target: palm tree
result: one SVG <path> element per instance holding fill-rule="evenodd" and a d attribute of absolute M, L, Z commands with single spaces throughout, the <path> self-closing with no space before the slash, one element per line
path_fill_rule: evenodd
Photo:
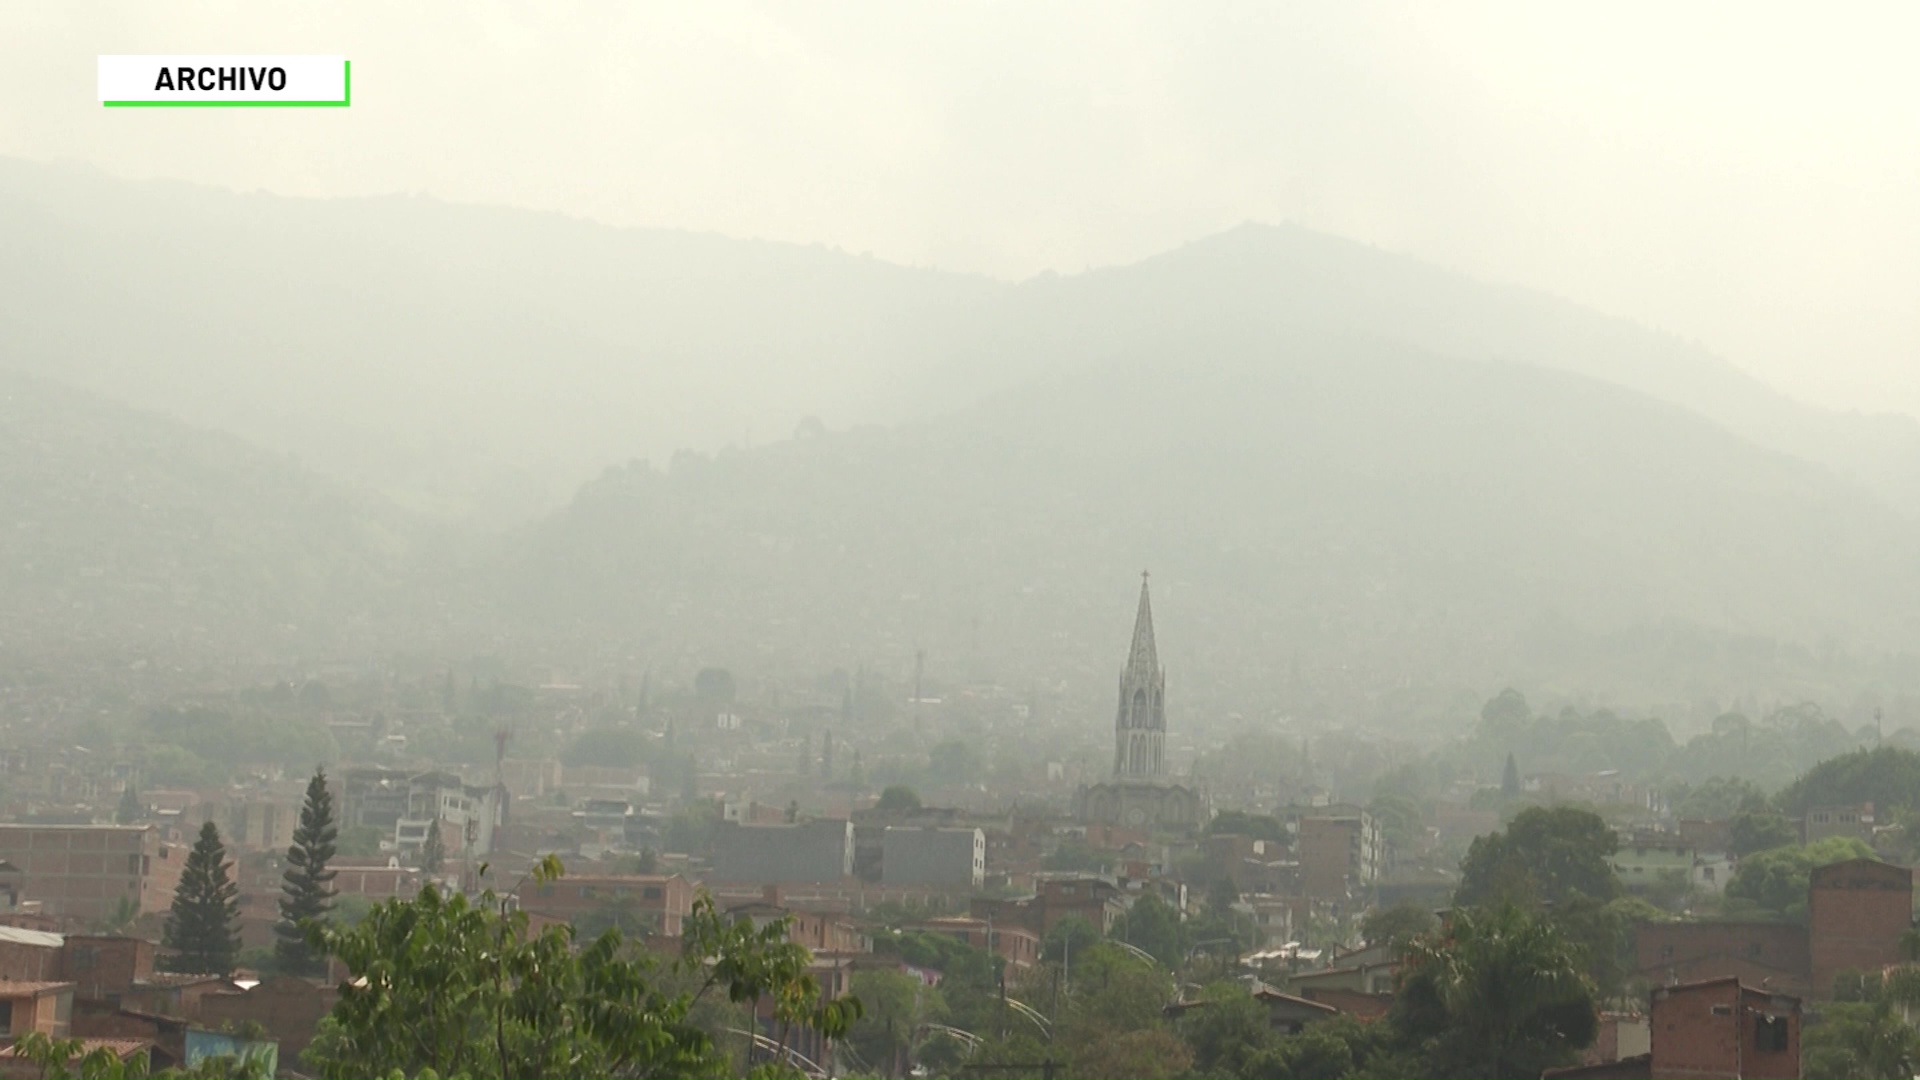
<path fill-rule="evenodd" d="M 1575 947 L 1547 922 L 1533 918 L 1511 904 L 1490 910 L 1456 910 L 1445 933 L 1421 937 L 1409 944 L 1396 1009 L 1401 1030 L 1420 1041 L 1441 1075 L 1504 1077 L 1540 1075 L 1543 1070 L 1570 1061 L 1577 1050 L 1590 1045 L 1598 1032 L 1595 993 Z"/>

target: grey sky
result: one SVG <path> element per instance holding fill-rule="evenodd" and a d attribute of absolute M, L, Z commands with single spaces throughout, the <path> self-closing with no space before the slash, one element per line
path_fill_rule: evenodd
<path fill-rule="evenodd" d="M 92 162 L 114 173 L 317 196 L 403 191 L 563 211 L 604 221 L 823 243 L 899 261 L 1013 277 L 1133 260 L 1244 220 L 1292 220 L 1498 279 L 1540 287 L 1704 342 L 1783 389 L 1828 405 L 1920 411 L 1920 255 L 1920 5 L 1356 4 L 1017 3 L 675 4 L 441 2 L 326 6 L 276 3 L 6 3 L 0 6 L 0 155 Z M 352 110 L 101 110 L 94 99 L 94 55 L 111 52 L 345 53 L 355 62 Z"/>

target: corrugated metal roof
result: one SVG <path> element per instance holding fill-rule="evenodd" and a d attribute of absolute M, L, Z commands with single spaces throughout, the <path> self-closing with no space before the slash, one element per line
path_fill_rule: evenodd
<path fill-rule="evenodd" d="M 0 942 L 4 942 L 52 948 L 60 948 L 64 942 L 64 937 L 60 934 L 14 927 L 0 926 Z"/>

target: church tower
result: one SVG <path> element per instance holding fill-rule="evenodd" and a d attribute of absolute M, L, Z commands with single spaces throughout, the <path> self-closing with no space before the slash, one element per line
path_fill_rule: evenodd
<path fill-rule="evenodd" d="M 1126 665 L 1120 677 L 1116 730 L 1115 778 L 1122 780 L 1151 780 L 1163 776 L 1165 731 L 1164 694 L 1165 672 L 1158 664 L 1147 579 L 1147 574 L 1143 572 L 1136 622 Z"/>
<path fill-rule="evenodd" d="M 1143 572 L 1138 610 L 1129 654 L 1119 681 L 1119 697 L 1115 723 L 1115 757 L 1113 778 L 1102 783 L 1079 786 L 1074 797 L 1074 815 L 1082 822 L 1161 832 L 1191 833 L 1204 825 L 1212 814 L 1205 794 L 1191 783 L 1167 778 L 1164 695 L 1165 673 L 1159 664 L 1146 576 Z"/>

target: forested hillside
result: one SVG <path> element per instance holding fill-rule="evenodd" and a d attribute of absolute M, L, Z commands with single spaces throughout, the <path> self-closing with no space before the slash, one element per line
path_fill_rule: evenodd
<path fill-rule="evenodd" d="M 1754 446 L 1690 412 L 1587 378 L 1511 363 L 1455 361 L 1375 338 L 1299 334 L 1260 352 L 1236 351 L 1241 337 L 1229 329 L 1137 343 L 1131 358 L 1010 390 L 939 422 L 805 437 L 751 451 L 612 470 L 553 519 L 529 531 L 497 576 L 515 617 L 624 637 L 664 653 L 839 666 L 927 647 L 949 673 L 1013 679 L 1067 671 L 1097 687 L 1112 676 L 1135 574 L 1155 570 L 1163 656 L 1176 673 L 1183 705 L 1228 708 L 1247 700 L 1348 705 L 1408 684 L 1574 686 L 1626 700 L 1721 693 L 1728 685 L 1807 689 L 1843 670 L 1855 679 L 1887 651 L 1913 649 L 1920 571 L 1908 556 L 1916 531 L 1905 518 L 1819 467 Z"/>

